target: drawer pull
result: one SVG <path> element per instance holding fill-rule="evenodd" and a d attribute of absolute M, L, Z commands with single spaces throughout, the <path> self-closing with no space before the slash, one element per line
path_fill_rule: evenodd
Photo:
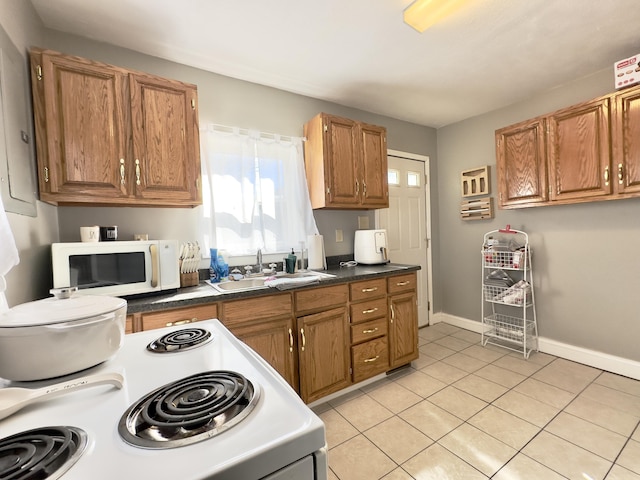
<path fill-rule="evenodd" d="M 366 329 L 361 332 L 364 334 L 369 334 L 374 333 L 378 331 L 378 327 L 371 329 Z"/>
<path fill-rule="evenodd" d="M 375 307 L 374 308 L 362 311 L 363 314 L 367 314 L 376 312 L 378 309 L 379 308 Z"/>
<path fill-rule="evenodd" d="M 166 327 L 177 326 L 187 324 L 194 322 L 196 322 L 199 320 L 195 317 L 190 319 L 185 319 L 173 322 L 170 322 L 166 323 Z"/>
<path fill-rule="evenodd" d="M 306 344 L 306 340 L 303 327 L 300 330 L 302 338 L 302 345 L 301 350 L 304 351 L 305 349 Z"/>
<path fill-rule="evenodd" d="M 293 352 L 293 339 L 292 330 L 290 327 L 288 330 L 289 338 L 290 348 L 290 352 Z"/>
<path fill-rule="evenodd" d="M 410 284 L 412 282 L 408 281 L 405 281 L 401 282 L 397 282 L 396 285 L 399 286 L 405 286 Z"/>
<path fill-rule="evenodd" d="M 379 355 L 375 355 L 377 356 L 366 359 L 363 360 L 364 363 L 368 363 L 376 361 L 378 358 L 379 360 Z"/>
<path fill-rule="evenodd" d="M 374 292 L 378 290 L 378 287 L 373 287 L 369 288 L 364 288 L 361 290 L 363 293 L 367 293 Z"/>

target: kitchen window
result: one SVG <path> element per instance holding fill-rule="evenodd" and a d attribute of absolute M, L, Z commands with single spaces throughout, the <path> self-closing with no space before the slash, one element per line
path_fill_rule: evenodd
<path fill-rule="evenodd" d="M 203 237 L 205 249 L 218 248 L 230 256 L 255 255 L 259 248 L 265 254 L 290 252 L 292 248 L 298 249 L 307 236 L 318 233 L 309 198 L 304 168 L 302 138 L 261 133 L 257 131 L 216 125 L 209 125 L 201 130 L 203 187 Z"/>

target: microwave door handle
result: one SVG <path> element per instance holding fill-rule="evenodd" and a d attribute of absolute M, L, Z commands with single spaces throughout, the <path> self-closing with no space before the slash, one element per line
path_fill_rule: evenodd
<path fill-rule="evenodd" d="M 158 246 L 153 243 L 150 247 L 151 261 L 152 270 L 151 279 L 151 287 L 155 288 L 158 284 L 159 261 L 158 252 Z"/>

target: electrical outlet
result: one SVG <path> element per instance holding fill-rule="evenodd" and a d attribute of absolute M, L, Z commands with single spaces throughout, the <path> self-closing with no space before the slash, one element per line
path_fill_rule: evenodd
<path fill-rule="evenodd" d="M 340 229 L 336 229 L 335 232 L 336 239 L 336 243 L 344 242 L 343 241 L 343 231 Z"/>
<path fill-rule="evenodd" d="M 367 216 L 358 216 L 358 229 L 364 230 L 365 229 L 369 229 L 369 217 Z"/>

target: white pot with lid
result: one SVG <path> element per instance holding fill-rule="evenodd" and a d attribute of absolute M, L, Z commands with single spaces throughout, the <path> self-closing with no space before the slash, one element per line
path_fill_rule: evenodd
<path fill-rule="evenodd" d="M 127 303 L 122 298 L 92 295 L 73 295 L 75 288 L 69 289 L 55 289 L 50 292 L 57 296 L 19 305 L 0 314 L 0 377 L 15 381 L 29 381 L 46 379 L 77 372 L 101 363 L 112 357 L 122 346 L 124 338 Z"/>

